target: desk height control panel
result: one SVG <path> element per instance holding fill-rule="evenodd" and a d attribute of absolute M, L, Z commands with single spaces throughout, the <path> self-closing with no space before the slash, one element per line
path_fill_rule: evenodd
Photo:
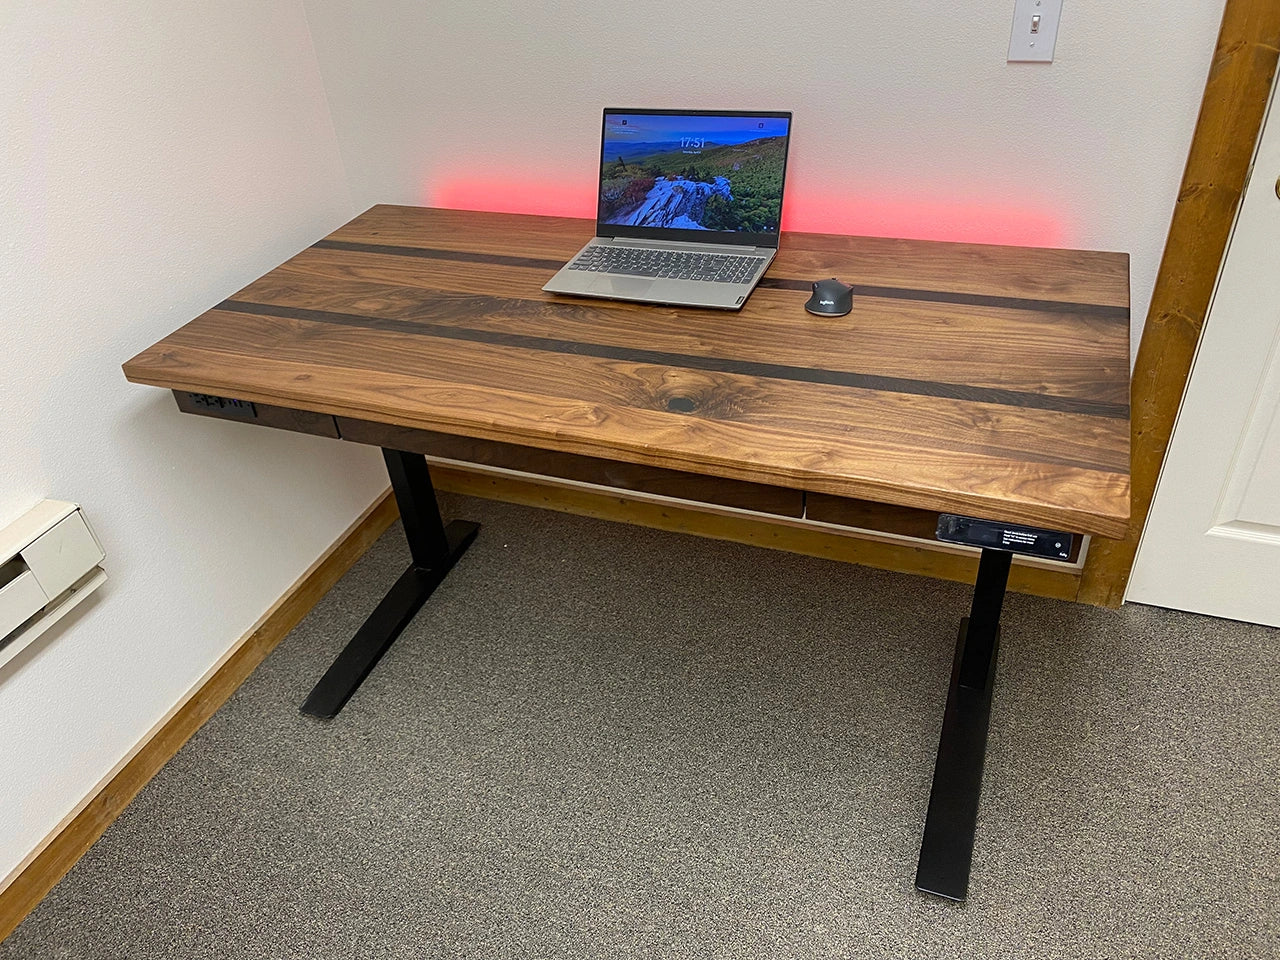
<path fill-rule="evenodd" d="M 935 537 L 941 541 L 1028 555 L 1055 560 L 1071 561 L 1074 538 L 1072 534 L 947 514 L 939 514 Z"/>

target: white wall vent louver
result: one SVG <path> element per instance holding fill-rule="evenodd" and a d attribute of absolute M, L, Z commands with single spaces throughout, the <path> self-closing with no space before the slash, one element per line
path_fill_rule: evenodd
<path fill-rule="evenodd" d="M 46 499 L 15 522 L 0 531 L 0 667 L 9 661 L 108 578 L 99 565 L 105 554 L 76 504 Z"/>

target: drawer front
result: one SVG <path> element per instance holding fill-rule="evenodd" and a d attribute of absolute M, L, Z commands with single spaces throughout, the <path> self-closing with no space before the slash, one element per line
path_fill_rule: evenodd
<path fill-rule="evenodd" d="M 535 448 L 340 417 L 336 419 L 340 435 L 345 440 L 560 479 L 795 518 L 803 514 L 803 495 L 801 491 Z"/>

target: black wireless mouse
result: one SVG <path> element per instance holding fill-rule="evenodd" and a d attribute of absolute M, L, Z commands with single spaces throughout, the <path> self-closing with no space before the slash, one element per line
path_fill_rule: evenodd
<path fill-rule="evenodd" d="M 852 310 L 853 288 L 831 277 L 831 279 L 818 281 L 813 284 L 813 294 L 804 306 L 809 313 L 821 316 L 844 316 Z"/>

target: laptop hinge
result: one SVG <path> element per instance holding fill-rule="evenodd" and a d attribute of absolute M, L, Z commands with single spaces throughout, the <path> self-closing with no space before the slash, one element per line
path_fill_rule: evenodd
<path fill-rule="evenodd" d="M 754 253 L 761 250 L 773 251 L 774 247 L 763 248 L 747 245 L 735 245 L 701 242 L 690 242 L 612 237 L 597 237 L 595 242 L 621 246 L 631 246 L 651 249 L 656 248 L 699 252 L 722 251 L 730 253 Z"/>

